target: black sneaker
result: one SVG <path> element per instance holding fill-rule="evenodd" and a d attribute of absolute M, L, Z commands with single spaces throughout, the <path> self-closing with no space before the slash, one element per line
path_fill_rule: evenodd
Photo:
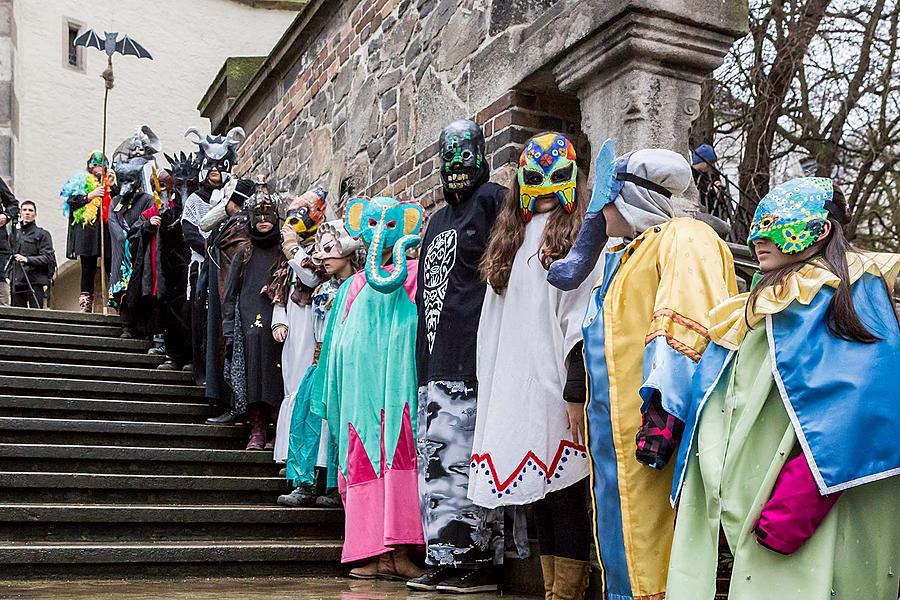
<path fill-rule="evenodd" d="M 488 592 L 496 592 L 499 588 L 497 578 L 493 569 L 486 567 L 457 573 L 458 575 L 447 579 L 437 585 L 436 590 L 443 593 L 451 593 L 462 594 Z"/>
<path fill-rule="evenodd" d="M 451 565 L 440 565 L 442 566 L 430 567 L 420 576 L 409 580 L 405 583 L 409 589 L 419 591 L 433 591 L 437 589 L 438 585 L 444 581 L 454 577 L 458 572 L 456 568 Z"/>

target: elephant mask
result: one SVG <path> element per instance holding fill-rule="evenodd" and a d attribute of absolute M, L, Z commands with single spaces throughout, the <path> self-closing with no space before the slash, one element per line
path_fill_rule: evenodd
<path fill-rule="evenodd" d="M 400 201 L 387 197 L 357 197 L 349 200 L 345 208 L 344 221 L 347 232 L 355 238 L 361 239 L 367 247 L 365 270 L 366 278 L 369 285 L 376 290 L 383 293 L 390 293 L 402 286 L 408 275 L 406 251 L 422 242 L 419 234 L 424 218 L 424 210 L 420 204 L 414 201 Z M 392 249 L 393 272 L 385 269 L 383 263 L 383 254 Z"/>

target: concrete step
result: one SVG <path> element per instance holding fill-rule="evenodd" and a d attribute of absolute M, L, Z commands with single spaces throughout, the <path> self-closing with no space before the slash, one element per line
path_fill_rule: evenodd
<path fill-rule="evenodd" d="M 120 381 L 103 381 L 65 378 L 47 378 L 31 376 L 20 376 L 0 375 L 0 389 L 8 393 L 16 391 L 25 395 L 63 395 L 75 397 L 99 398 L 150 399 L 154 397 L 186 398 L 204 398 L 204 388 L 193 385 L 183 385 L 139 382 L 135 383 Z"/>
<path fill-rule="evenodd" d="M 73 379 L 85 379 L 116 382 L 144 382 L 166 384 L 178 384 L 194 386 L 193 376 L 191 372 L 158 370 L 154 368 L 133 368 L 71 364 L 45 363 L 16 360 L 0 360 L 0 375 L 25 375 Z"/>
<path fill-rule="evenodd" d="M 0 439 L 8 443 L 34 443 L 40 441 L 49 444 L 58 444 L 192 448 L 243 449 L 248 437 L 248 428 L 241 426 L 219 426 L 215 425 L 105 420 L 61 419 L 25 417 L 0 417 Z"/>
<path fill-rule="evenodd" d="M 65 323 L 86 323 L 106 325 L 118 325 L 120 321 L 119 317 L 114 315 L 88 314 L 75 312 L 46 309 L 39 310 L 14 307 L 6 307 L 0 306 L 0 318 L 7 319 L 18 319 L 34 321 L 45 321 Z"/>
<path fill-rule="evenodd" d="M 138 474 L 264 477 L 275 477 L 282 466 L 274 463 L 270 452 L 238 450 L 222 450 L 187 448 L 170 448 L 26 444 L 0 443 L 0 471 L 62 472 Z"/>
<path fill-rule="evenodd" d="M 144 353 L 114 352 L 60 348 L 47 348 L 4 345 L 0 345 L 0 359 L 10 361 L 76 364 L 81 365 L 99 365 L 131 367 L 141 367 L 153 369 L 164 361 L 164 357 Z M 0 343 L 4 342 L 1 334 L 0 336 Z"/>
<path fill-rule="evenodd" d="M 88 323 L 78 323 L 4 318 L 0 317 L 0 330 L 32 332 L 38 333 L 83 335 L 105 337 L 114 337 L 118 338 L 122 331 L 121 326 L 117 324 L 107 325 Z"/>
<path fill-rule="evenodd" d="M 124 339 L 95 336 L 90 336 L 67 334 L 54 334 L 4 330 L 0 330 L 0 343 L 7 345 L 18 345 L 36 347 L 57 347 L 78 349 L 99 350 L 107 352 L 145 352 L 152 346 L 149 340 Z"/>
<path fill-rule="evenodd" d="M 42 542 L 103 542 L 130 539 L 145 541 L 172 541 L 232 539 L 251 540 L 269 539 L 276 540 L 288 538 L 295 540 L 333 539 L 342 535 L 343 513 L 340 509 L 308 508 L 288 508 L 275 505 L 274 498 L 271 505 L 247 506 L 215 505 L 211 506 L 191 505 L 187 506 L 94 504 L 87 505 L 59 504 L 0 504 L 0 543 L 29 541 Z"/>
<path fill-rule="evenodd" d="M 273 504 L 279 495 L 289 491 L 287 482 L 280 477 L 243 477 L 164 475 L 142 475 L 42 472 L 1 472 L 0 477 L 0 503 L 37 503 L 52 500 L 58 503 L 91 504 L 162 504 L 166 505 L 199 504 Z"/>
<path fill-rule="evenodd" d="M 205 403 L 139 401 L 112 399 L 95 399 L 8 395 L 0 395 L 0 416 L 15 417 L 56 418 L 106 420 L 121 420 L 124 416 L 131 421 L 179 422 L 198 424 L 208 417 L 213 416 L 218 412 Z"/>
<path fill-rule="evenodd" d="M 191 575 L 263 576 L 276 574 L 336 576 L 342 572 L 340 565 L 341 541 L 325 540 L 235 541 L 231 540 L 170 542 L 125 541 L 100 543 L 53 543 L 21 542 L 0 544 L 0 577 L 33 578 L 77 577 L 133 577 Z"/>

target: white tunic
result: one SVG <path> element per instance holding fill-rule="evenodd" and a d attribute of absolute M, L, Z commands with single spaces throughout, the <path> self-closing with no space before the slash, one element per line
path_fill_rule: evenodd
<path fill-rule="evenodd" d="M 550 212 L 535 215 L 526 227 L 524 240 L 515 257 L 507 289 L 499 296 L 488 286 L 479 324 L 477 347 L 478 404 L 468 496 L 477 505 L 489 508 L 505 505 L 522 505 L 541 499 L 549 492 L 566 488 L 587 476 L 589 471 L 585 448 L 572 442 L 563 394 L 567 371 L 566 356 L 582 338 L 581 323 L 592 287 L 602 273 L 602 260 L 578 289 L 566 293 L 551 286 L 537 255 Z"/>
<path fill-rule="evenodd" d="M 280 408 L 276 428 L 276 437 L 274 447 L 274 462 L 285 463 L 289 448 L 291 423 L 296 397 L 301 381 L 312 362 L 315 348 L 315 320 L 311 305 L 300 306 L 287 297 L 285 307 L 275 306 L 273 312 L 272 327 L 282 324 L 287 325 L 288 331 L 282 350 L 282 370 L 285 395 Z M 293 259 L 289 263 L 298 279 L 304 282 L 318 283 L 317 277 L 312 272 L 300 266 L 299 262 Z"/>

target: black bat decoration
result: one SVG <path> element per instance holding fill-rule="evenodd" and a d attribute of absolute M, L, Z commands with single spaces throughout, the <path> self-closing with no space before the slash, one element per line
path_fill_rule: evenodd
<path fill-rule="evenodd" d="M 110 57 L 117 52 L 123 55 L 131 55 L 141 58 L 146 58 L 152 60 L 151 54 L 141 45 L 125 34 L 120 40 L 117 32 L 104 32 L 104 38 L 101 38 L 93 29 L 88 29 L 74 40 L 74 46 L 92 47 L 106 52 Z"/>
<path fill-rule="evenodd" d="M 152 60 L 151 54 L 142 46 L 137 42 L 125 34 L 122 39 L 117 41 L 115 47 L 116 51 L 124 55 L 133 55 L 139 58 L 146 58 Z"/>

